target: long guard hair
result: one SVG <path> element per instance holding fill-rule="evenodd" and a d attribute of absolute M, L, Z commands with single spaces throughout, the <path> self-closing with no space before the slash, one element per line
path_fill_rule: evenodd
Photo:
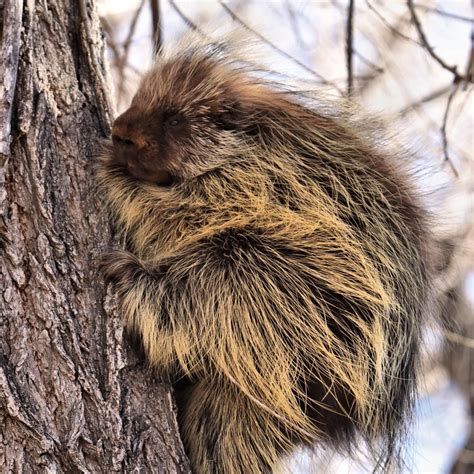
<path fill-rule="evenodd" d="M 431 290 L 430 238 L 424 212 L 407 169 L 407 156 L 386 151 L 381 140 L 376 140 L 370 124 L 353 117 L 344 106 L 325 103 L 303 92 L 278 84 L 242 56 L 242 45 L 229 41 L 187 40 L 186 45 L 158 57 L 151 70 L 145 75 L 129 109 L 114 123 L 113 140 L 99 162 L 98 179 L 116 226 L 127 237 L 128 251 L 114 251 L 104 258 L 104 273 L 116 284 L 127 329 L 139 335 L 149 362 L 161 375 L 176 384 L 180 431 L 194 470 L 199 473 L 261 473 L 277 469 L 279 459 L 299 445 L 325 445 L 346 451 L 362 440 L 370 446 L 379 469 L 387 468 L 396 457 L 413 401 L 419 357 L 420 329 L 429 305 Z"/>

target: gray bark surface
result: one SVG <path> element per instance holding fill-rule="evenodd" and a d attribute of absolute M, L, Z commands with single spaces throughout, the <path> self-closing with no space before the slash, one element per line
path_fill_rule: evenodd
<path fill-rule="evenodd" d="M 94 188 L 92 165 L 100 139 L 109 134 L 112 111 L 109 101 L 103 42 L 94 3 L 90 0 L 0 0 L 1 25 L 0 130 L 0 368 L 0 472 L 157 472 L 161 473 L 190 472 L 179 437 L 172 394 L 168 385 L 160 384 L 124 344 L 122 324 L 114 297 L 106 294 L 97 269 L 97 259 L 103 250 L 112 246 L 106 214 L 101 210 L 101 195 Z"/>

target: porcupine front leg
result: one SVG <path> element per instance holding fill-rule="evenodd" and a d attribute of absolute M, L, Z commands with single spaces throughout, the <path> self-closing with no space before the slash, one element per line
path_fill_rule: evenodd
<path fill-rule="evenodd" d="M 100 259 L 99 264 L 99 270 L 102 274 L 106 282 L 110 282 L 118 285 L 122 290 L 132 289 L 136 280 L 135 277 L 145 272 L 145 269 L 137 258 L 130 252 L 123 250 L 115 250 L 104 254 Z"/>
<path fill-rule="evenodd" d="M 194 379 L 194 383 L 184 384 L 176 389 L 179 422 L 182 438 L 195 473 L 212 474 L 224 473 L 235 474 L 242 474 L 250 472 L 257 474 L 270 474 L 275 467 L 281 455 L 291 450 L 287 436 L 282 430 L 281 423 L 259 407 L 255 402 L 251 400 L 234 384 L 225 377 L 217 375 Z M 126 300 L 140 300 L 140 308 L 149 306 L 156 309 L 156 301 L 145 300 L 159 293 L 160 286 L 169 285 L 166 277 L 168 264 L 159 269 L 146 268 L 132 253 L 120 250 L 108 253 L 103 257 L 100 266 L 105 278 L 115 284 L 122 302 Z M 166 352 L 170 334 L 162 338 L 160 332 L 155 332 L 153 339 L 146 344 L 149 328 L 141 319 L 132 326 L 141 332 L 145 343 L 145 350 L 148 360 L 159 369 L 156 363 L 157 352 Z M 163 314 L 152 313 L 153 319 L 162 318 Z M 155 330 L 167 321 L 162 321 L 154 326 Z M 147 318 L 146 314 L 139 314 L 137 318 Z M 142 291 L 143 287 L 149 288 L 147 294 Z M 126 310 L 123 304 L 121 309 Z"/>
<path fill-rule="evenodd" d="M 142 354 L 159 373 L 168 378 L 173 379 L 176 367 L 171 364 L 175 358 L 173 352 L 173 333 L 167 317 L 166 307 L 160 304 L 160 298 L 163 294 L 163 288 L 168 266 L 164 263 L 151 267 L 143 263 L 133 254 L 124 250 L 114 250 L 103 255 L 99 264 L 99 268 L 104 277 L 105 281 L 113 283 L 121 304 L 121 310 L 128 335 L 133 342 L 133 346 Z"/>

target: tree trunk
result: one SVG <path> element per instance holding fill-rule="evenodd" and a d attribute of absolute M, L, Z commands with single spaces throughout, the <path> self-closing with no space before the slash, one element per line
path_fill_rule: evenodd
<path fill-rule="evenodd" d="M 104 56 L 104 45 L 93 0 L 0 0 L 1 65 L 0 102 L 0 236 L 1 243 L 0 340 L 0 472 L 189 472 L 189 466 L 180 441 L 170 388 L 156 381 L 124 344 L 122 326 L 114 298 L 106 295 L 95 265 L 99 254 L 113 244 L 106 217 L 100 209 L 101 195 L 94 190 L 92 166 L 100 138 L 109 135 L 111 113 Z"/>

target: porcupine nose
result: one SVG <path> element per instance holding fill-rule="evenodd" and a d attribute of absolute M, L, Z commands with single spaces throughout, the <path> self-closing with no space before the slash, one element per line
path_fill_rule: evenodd
<path fill-rule="evenodd" d="M 144 121 L 142 113 L 133 106 L 116 119 L 112 128 L 113 154 L 117 163 L 124 167 L 129 174 L 136 178 L 162 185 L 168 185 L 172 184 L 172 180 L 171 176 L 160 158 L 159 150 L 157 146 L 151 143 L 149 134 L 150 124 Z"/>
<path fill-rule="evenodd" d="M 139 136 L 125 124 L 116 121 L 113 126 L 112 131 L 112 137 L 114 152 L 117 159 L 125 164 L 127 162 L 132 162 L 137 160 L 140 147 L 140 143 Z"/>

